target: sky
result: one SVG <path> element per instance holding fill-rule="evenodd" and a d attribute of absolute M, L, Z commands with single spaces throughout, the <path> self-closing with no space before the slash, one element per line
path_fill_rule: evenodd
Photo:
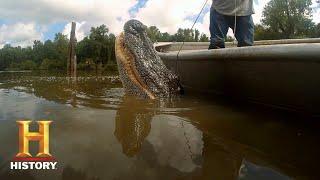
<path fill-rule="evenodd" d="M 32 45 L 34 40 L 39 40 L 44 41 L 48 39 L 53 39 L 55 34 L 61 32 L 69 36 L 70 30 L 70 22 L 74 21 L 77 23 L 76 36 L 79 41 L 89 34 L 90 28 L 104 24 L 108 27 L 111 32 L 117 35 L 121 32 L 125 22 L 130 19 L 138 19 L 148 26 L 155 25 L 163 32 L 175 33 L 178 28 L 191 28 L 193 23 L 205 1 L 206 0 L 0 0 L 0 48 L 7 44 L 24 47 Z M 209 0 L 198 22 L 195 27 L 209 36 L 209 11 L 211 4 L 211 0 Z M 270 0 L 254 0 L 255 13 L 253 17 L 255 23 L 260 23 L 263 8 Z M 313 22 L 320 23 L 320 7 L 314 5 L 313 18 Z M 316 0 L 313 0 L 314 4 Z"/>

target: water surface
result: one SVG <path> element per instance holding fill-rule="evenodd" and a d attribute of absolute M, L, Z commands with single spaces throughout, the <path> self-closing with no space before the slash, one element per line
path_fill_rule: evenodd
<path fill-rule="evenodd" d="M 33 72 L 0 72 L 0 179 L 36 179 L 93 180 L 116 179 L 216 179 L 220 180 L 241 179 L 316 179 L 318 175 L 318 166 L 320 149 L 318 128 L 312 125 L 312 120 L 305 117 L 294 116 L 262 110 L 251 107 L 244 107 L 212 98 L 189 96 L 176 97 L 172 99 L 147 100 L 126 96 L 116 73 L 98 74 L 81 74 L 75 79 L 66 78 L 63 73 Z M 36 120 L 45 119 L 53 121 L 50 128 L 50 150 L 52 154 L 58 161 L 58 169 L 47 171 L 9 171 L 9 163 L 18 151 L 18 129 L 15 120 L 26 119 Z M 36 153 L 37 143 L 31 143 L 32 153 Z"/>

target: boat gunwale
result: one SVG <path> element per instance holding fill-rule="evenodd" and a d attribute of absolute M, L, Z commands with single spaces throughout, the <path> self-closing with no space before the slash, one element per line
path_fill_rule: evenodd
<path fill-rule="evenodd" d="M 203 49 L 195 50 L 190 50 L 180 51 L 178 59 L 177 57 L 178 51 L 174 51 L 162 52 L 157 51 L 158 55 L 163 59 L 179 61 L 195 61 L 193 60 L 202 61 L 209 61 L 225 59 L 236 59 L 240 61 L 250 61 L 259 60 L 270 61 L 274 60 L 279 61 L 281 58 L 281 61 L 298 61 L 305 60 L 302 62 L 320 62 L 320 43 L 302 43 L 298 44 L 284 44 L 266 45 L 243 47 L 233 47 L 221 49 L 217 49 L 207 50 Z M 169 45 L 172 46 L 173 44 Z"/>
<path fill-rule="evenodd" d="M 286 44 L 293 44 L 312 43 L 320 43 L 320 38 L 308 38 L 306 39 L 288 39 L 270 40 L 264 40 L 256 41 L 254 42 L 254 46 L 267 45 Z M 198 45 L 207 46 L 211 43 L 207 42 L 157 42 L 153 45 L 156 47 L 166 46 L 171 45 L 179 45 L 183 44 L 187 46 L 190 45 Z M 227 46 L 231 46 L 235 47 L 235 44 L 232 42 L 225 42 L 226 47 Z"/>

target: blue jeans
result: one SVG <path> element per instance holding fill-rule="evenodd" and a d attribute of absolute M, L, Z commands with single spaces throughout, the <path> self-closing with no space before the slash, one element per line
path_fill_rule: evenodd
<path fill-rule="evenodd" d="M 235 21 L 235 17 L 231 16 L 223 15 L 219 13 L 212 7 L 211 6 L 210 17 L 210 32 L 211 36 L 210 41 L 210 45 L 209 49 L 224 48 L 225 48 L 225 43 L 224 41 L 228 31 L 229 27 L 235 32 L 235 36 L 238 42 L 238 47 L 247 46 L 252 46 L 254 42 L 254 24 L 251 15 L 247 16 L 237 16 L 236 19 L 236 30 L 234 30 Z"/>

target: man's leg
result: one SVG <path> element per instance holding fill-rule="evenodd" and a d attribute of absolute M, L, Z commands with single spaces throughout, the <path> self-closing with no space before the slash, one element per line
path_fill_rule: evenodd
<path fill-rule="evenodd" d="M 238 47 L 249 46 L 253 46 L 254 42 L 254 25 L 253 20 L 251 15 L 249 16 L 238 16 L 237 19 L 237 25 L 235 31 L 233 27 L 233 31 L 235 32 L 235 36 L 238 42 Z"/>
<path fill-rule="evenodd" d="M 210 33 L 211 35 L 210 40 L 210 44 L 209 49 L 225 48 L 225 44 L 224 41 L 229 28 L 226 22 L 225 16 L 219 13 L 212 7 L 211 6 L 210 17 Z"/>

